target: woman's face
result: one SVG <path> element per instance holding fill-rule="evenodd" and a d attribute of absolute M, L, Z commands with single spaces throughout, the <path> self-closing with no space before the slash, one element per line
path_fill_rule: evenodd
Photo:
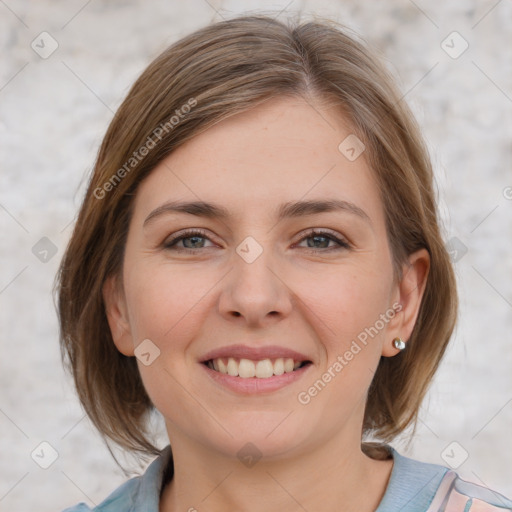
<path fill-rule="evenodd" d="M 359 443 L 366 395 L 380 357 L 398 354 L 391 341 L 398 335 L 407 341 L 415 320 L 428 264 L 424 251 L 411 258 L 403 283 L 394 282 L 382 203 L 364 152 L 358 158 L 351 129 L 338 114 L 296 98 L 277 98 L 251 111 L 231 117 L 187 142 L 157 166 L 138 189 L 127 240 L 121 290 L 117 295 L 111 285 L 105 287 L 108 316 L 115 343 L 122 353 L 137 356 L 140 372 L 148 394 L 165 419 L 171 444 L 179 438 L 231 456 L 251 450 L 271 457 L 304 452 L 325 443 L 327 439 Z"/>

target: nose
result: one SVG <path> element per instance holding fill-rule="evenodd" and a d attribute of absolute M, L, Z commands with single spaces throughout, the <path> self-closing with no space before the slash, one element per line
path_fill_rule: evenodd
<path fill-rule="evenodd" d="M 287 284 L 283 271 L 272 256 L 270 249 L 264 249 L 254 261 L 242 252 L 235 254 L 233 260 L 233 268 L 222 282 L 223 287 L 219 300 L 219 310 L 221 314 L 231 321 L 236 318 L 250 327 L 263 327 L 288 316 L 292 309 L 291 290 Z"/>

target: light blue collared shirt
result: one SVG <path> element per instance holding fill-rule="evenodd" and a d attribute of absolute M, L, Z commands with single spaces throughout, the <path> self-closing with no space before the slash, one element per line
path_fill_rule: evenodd
<path fill-rule="evenodd" d="M 449 481 L 448 493 L 454 489 L 466 498 L 464 508 L 452 508 L 464 512 L 471 512 L 473 498 L 497 508 L 488 510 L 512 510 L 512 501 L 495 492 L 475 484 L 463 481 L 443 466 L 421 462 L 401 455 L 393 447 L 388 447 L 394 459 L 394 464 L 385 494 L 375 512 L 429 512 L 433 510 L 444 511 L 447 500 L 438 494 L 440 506 L 436 507 L 434 498 L 442 483 L 450 479 L 445 477 L 452 475 L 452 482 Z M 92 509 L 83 502 L 62 512 L 159 512 L 159 499 L 164 471 L 171 455 L 171 449 L 168 445 L 162 452 L 148 467 L 143 475 L 130 479 L 119 487 L 101 503 Z"/>

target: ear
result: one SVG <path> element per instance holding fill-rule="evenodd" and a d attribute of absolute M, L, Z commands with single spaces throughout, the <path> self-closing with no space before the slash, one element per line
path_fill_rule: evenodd
<path fill-rule="evenodd" d="M 406 344 L 411 335 L 416 322 L 426 286 L 430 265 L 430 256 L 427 250 L 423 248 L 410 255 L 407 261 L 402 268 L 402 277 L 394 292 L 395 302 L 400 304 L 401 308 L 389 323 L 388 326 L 386 339 L 383 344 L 382 355 L 386 357 L 394 356 L 400 351 L 393 346 L 393 338 L 400 337 Z"/>
<path fill-rule="evenodd" d="M 117 276 L 110 276 L 104 283 L 102 291 L 106 314 L 114 343 L 119 351 L 126 356 L 134 356 L 134 345 L 128 317 L 128 311 L 124 294 L 122 287 L 119 282 Z"/>

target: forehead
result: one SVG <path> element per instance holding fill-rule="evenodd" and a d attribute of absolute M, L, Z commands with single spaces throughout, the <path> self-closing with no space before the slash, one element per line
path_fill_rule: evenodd
<path fill-rule="evenodd" d="M 327 197 L 354 202 L 376 220 L 383 213 L 373 174 L 367 164 L 364 152 L 354 161 L 349 160 L 339 149 L 340 143 L 353 134 L 349 123 L 341 115 L 299 98 L 277 98 L 246 112 L 231 116 L 186 142 L 160 163 L 140 186 L 136 200 L 136 210 L 141 216 L 169 200 L 200 200 L 222 204 L 235 214 L 268 212 L 284 202 L 290 201 L 319 199 Z"/>

